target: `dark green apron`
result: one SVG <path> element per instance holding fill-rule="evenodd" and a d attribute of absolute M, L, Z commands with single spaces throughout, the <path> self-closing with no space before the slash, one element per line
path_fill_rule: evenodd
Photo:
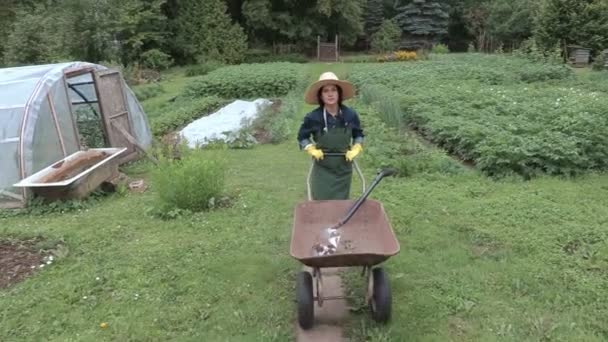
<path fill-rule="evenodd" d="M 329 156 L 325 155 L 323 160 L 314 161 L 311 177 L 311 194 L 313 200 L 328 200 L 349 199 L 349 195 L 352 177 L 352 163 L 347 161 L 344 155 L 340 156 Z M 350 128 L 330 128 L 326 131 L 323 131 L 319 134 L 315 134 L 314 138 L 317 148 L 323 150 L 323 152 L 344 153 L 348 150 L 351 142 L 352 132 Z"/>

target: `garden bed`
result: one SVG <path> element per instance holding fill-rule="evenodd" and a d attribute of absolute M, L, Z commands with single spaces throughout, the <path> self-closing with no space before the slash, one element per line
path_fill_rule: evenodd
<path fill-rule="evenodd" d="M 45 264 L 45 256 L 48 257 L 48 253 L 42 253 L 34 247 L 39 242 L 36 238 L 31 240 L 0 240 L 0 289 L 6 288 L 23 280 L 33 274 Z"/>

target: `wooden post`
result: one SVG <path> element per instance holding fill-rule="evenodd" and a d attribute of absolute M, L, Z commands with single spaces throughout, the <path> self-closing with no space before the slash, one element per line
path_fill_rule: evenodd
<path fill-rule="evenodd" d="M 317 59 L 320 60 L 320 37 L 318 34 L 317 39 Z"/>
<path fill-rule="evenodd" d="M 338 49 L 338 36 L 336 33 L 335 40 L 335 60 L 337 63 L 338 59 L 338 54 L 339 56 Z"/>

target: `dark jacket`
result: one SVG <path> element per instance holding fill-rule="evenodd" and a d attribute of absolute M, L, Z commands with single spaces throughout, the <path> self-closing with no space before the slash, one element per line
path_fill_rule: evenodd
<path fill-rule="evenodd" d="M 339 112 L 335 117 L 327 113 L 327 128 L 342 128 L 347 127 L 352 129 L 353 144 L 358 143 L 362 143 L 364 139 L 364 135 L 358 115 L 356 111 L 346 106 L 342 105 Z M 301 149 L 312 142 L 311 138 L 313 134 L 318 134 L 325 128 L 325 124 L 323 116 L 323 109 L 321 106 L 306 114 L 298 133 L 297 139 Z"/>

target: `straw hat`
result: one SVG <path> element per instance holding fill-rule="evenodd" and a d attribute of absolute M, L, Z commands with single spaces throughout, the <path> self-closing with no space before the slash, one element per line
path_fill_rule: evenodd
<path fill-rule="evenodd" d="M 355 92 L 354 87 L 350 82 L 339 80 L 337 76 L 332 72 L 326 72 L 320 75 L 319 80 L 309 86 L 305 94 L 305 99 L 306 103 L 315 105 L 319 104 L 317 96 L 319 89 L 326 85 L 331 84 L 339 86 L 342 90 L 342 101 L 353 97 Z"/>

